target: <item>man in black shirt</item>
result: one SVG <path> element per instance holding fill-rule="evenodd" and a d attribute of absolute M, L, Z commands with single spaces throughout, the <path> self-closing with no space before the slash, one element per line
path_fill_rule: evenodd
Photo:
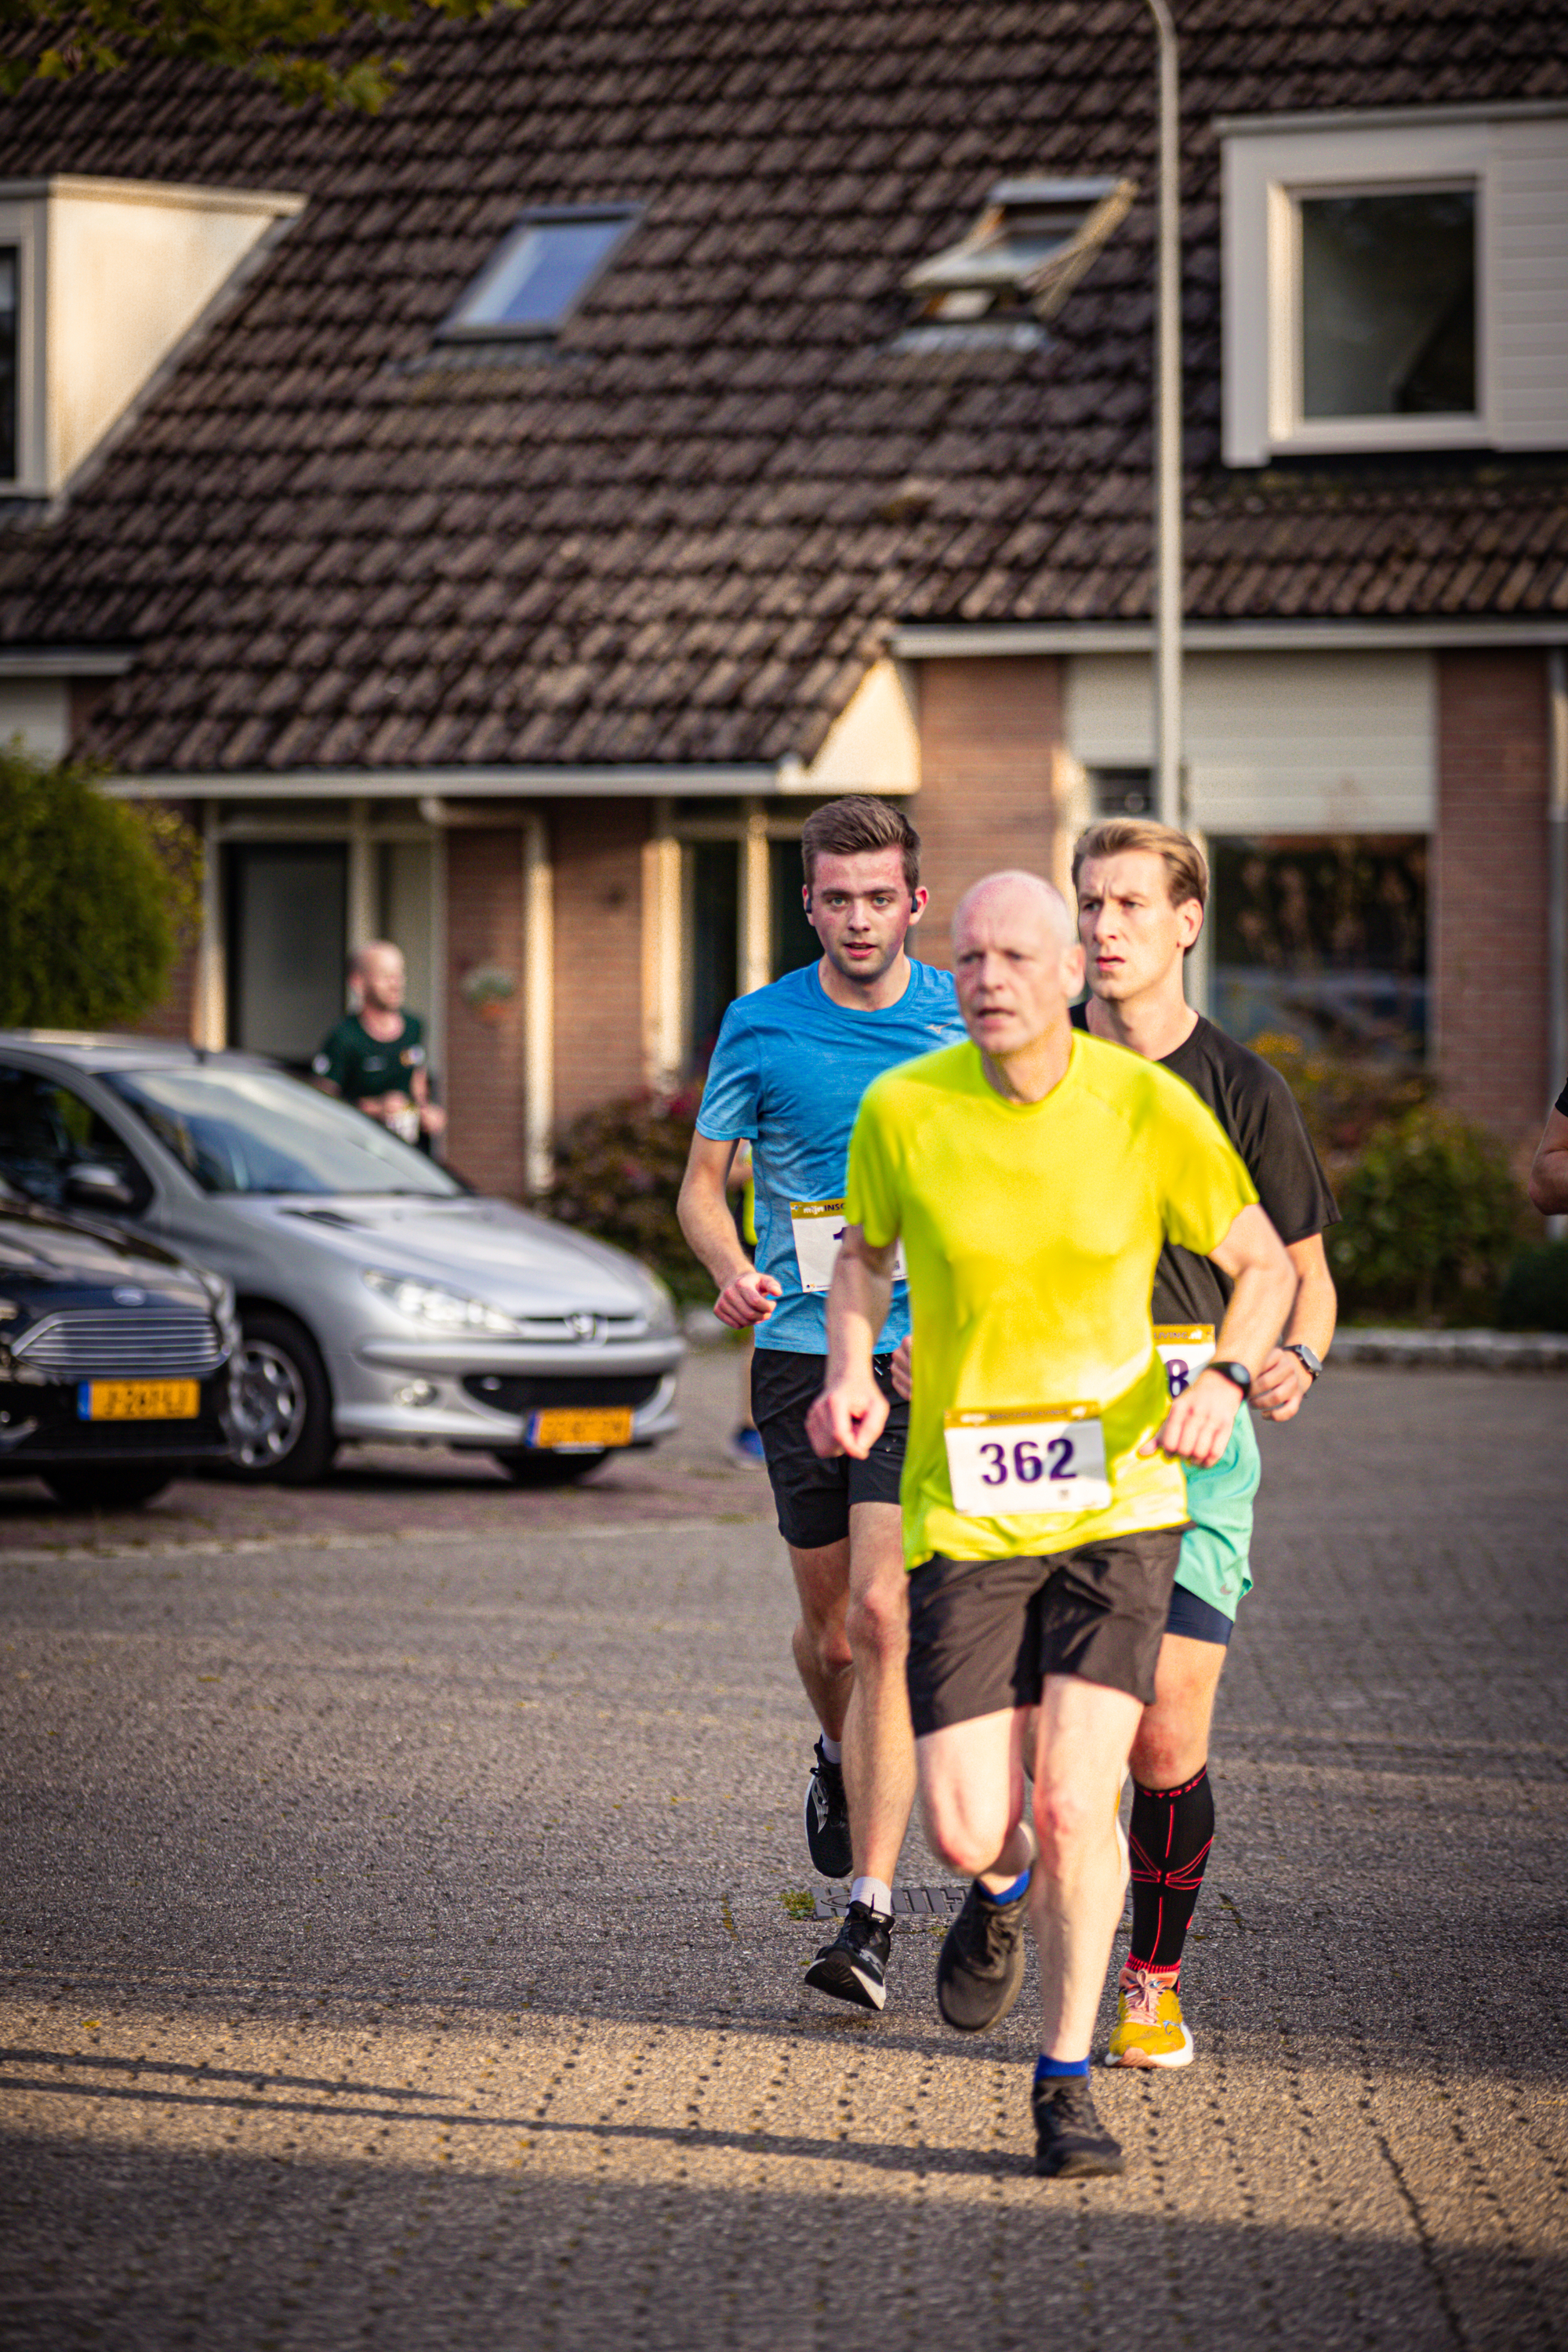
<path fill-rule="evenodd" d="M 1321 1369 L 1333 1332 L 1337 1304 L 1321 1236 L 1339 1214 L 1289 1089 L 1279 1073 L 1190 1008 L 1184 993 L 1184 961 L 1203 927 L 1209 877 L 1201 851 L 1184 833 L 1145 820 L 1115 819 L 1094 825 L 1076 844 L 1073 869 L 1090 996 L 1072 1015 L 1076 1025 L 1162 1064 L 1194 1087 L 1237 1146 L 1296 1268 L 1300 1288 L 1285 1332 L 1251 1387 L 1248 1402 L 1271 1420 L 1291 1419 Z M 1261 1467 L 1249 1414 L 1242 1412 L 1226 1452 L 1211 1470 L 1187 1470 L 1189 1515 L 1152 1706 L 1145 1710 L 1131 1756 L 1134 1791 L 1131 1827 L 1134 1928 L 1108 2063 L 1171 2068 L 1190 2063 L 1194 2042 L 1182 2016 L 1178 1982 L 1184 1946 L 1212 1843 L 1215 1810 L 1206 1768 L 1212 1710 L 1238 1603 L 1252 1583 L 1248 1564 L 1253 1501 Z M 1173 1395 L 1211 1359 L 1230 1286 L 1213 1263 L 1167 1244 L 1157 1271 L 1152 1318 Z"/>

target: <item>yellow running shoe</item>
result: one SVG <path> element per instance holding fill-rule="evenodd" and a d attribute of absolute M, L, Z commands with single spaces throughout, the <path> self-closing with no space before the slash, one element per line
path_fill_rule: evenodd
<path fill-rule="evenodd" d="M 1184 2024 L 1174 1978 L 1124 1963 L 1121 1976 L 1118 2021 L 1107 2050 L 1107 2064 L 1174 2069 L 1191 2063 L 1194 2052 L 1192 2035 Z"/>

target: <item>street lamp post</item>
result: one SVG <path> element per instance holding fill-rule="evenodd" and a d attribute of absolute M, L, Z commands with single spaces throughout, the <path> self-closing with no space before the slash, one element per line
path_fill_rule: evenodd
<path fill-rule="evenodd" d="M 1146 0 L 1157 29 L 1159 54 L 1159 196 L 1154 523 L 1155 527 L 1155 814 L 1167 824 L 1182 824 L 1182 408 L 1180 165 L 1178 49 L 1174 25 L 1166 0 Z"/>

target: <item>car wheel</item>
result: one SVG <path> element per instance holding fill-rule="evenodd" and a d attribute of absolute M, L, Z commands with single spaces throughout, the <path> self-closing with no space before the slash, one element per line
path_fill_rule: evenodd
<path fill-rule="evenodd" d="M 245 1481 L 308 1484 L 322 1476 L 335 1454 L 330 1388 L 318 1349 L 302 1326 L 280 1311 L 257 1308 L 241 1312 L 242 1338 L 233 1360 L 228 1418 L 233 1468 Z"/>
<path fill-rule="evenodd" d="M 525 1488 L 540 1489 L 558 1487 L 580 1481 L 606 1459 L 607 1449 L 589 1452 L 571 1452 L 556 1449 L 525 1449 L 512 1452 L 497 1451 L 493 1457 L 516 1485 Z"/>
<path fill-rule="evenodd" d="M 72 1509 L 135 1507 L 153 1499 L 170 1485 L 175 1474 L 166 1465 L 107 1465 L 52 1470 L 43 1473 L 44 1481 L 60 1503 Z"/>

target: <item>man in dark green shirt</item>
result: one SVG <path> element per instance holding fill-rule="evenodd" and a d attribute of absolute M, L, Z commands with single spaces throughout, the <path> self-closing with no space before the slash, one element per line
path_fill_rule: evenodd
<path fill-rule="evenodd" d="M 346 1014 L 331 1032 L 311 1064 L 315 1083 L 324 1091 L 341 1097 L 412 1144 L 440 1135 L 446 1123 L 444 1111 L 430 1100 L 427 1059 L 420 1020 L 402 1009 L 406 980 L 402 952 L 389 942 L 376 941 L 356 950 L 349 960 L 349 976 L 359 1000 L 358 1009 Z"/>

